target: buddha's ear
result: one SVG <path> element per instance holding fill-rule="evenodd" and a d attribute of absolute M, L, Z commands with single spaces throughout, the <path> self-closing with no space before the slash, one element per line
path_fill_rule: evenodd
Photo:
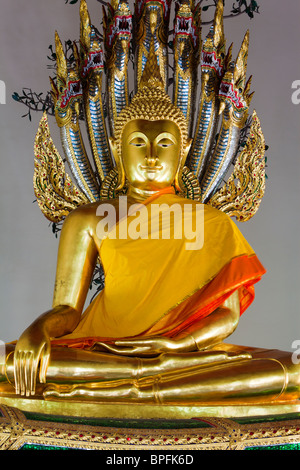
<path fill-rule="evenodd" d="M 123 188 L 125 184 L 125 176 L 122 159 L 120 154 L 119 153 L 119 147 L 118 143 L 116 139 L 110 136 L 109 141 L 110 147 L 112 155 L 116 163 L 116 165 L 118 173 L 118 184 L 116 190 L 119 190 Z"/>
<path fill-rule="evenodd" d="M 187 141 L 185 147 L 183 151 L 183 154 L 181 159 L 182 163 L 182 165 L 184 165 L 186 161 L 188 155 L 193 141 L 193 139 L 187 139 Z"/>
<path fill-rule="evenodd" d="M 116 139 L 112 137 L 109 138 L 109 143 L 112 155 L 117 163 L 118 158 L 117 145 Z"/>
<path fill-rule="evenodd" d="M 185 188 L 181 187 L 180 181 L 181 183 L 181 175 L 189 152 L 192 144 L 193 139 L 187 139 L 186 144 L 183 149 L 181 153 L 181 155 L 179 167 L 177 173 L 175 177 L 175 187 L 178 191 L 183 193 Z"/>

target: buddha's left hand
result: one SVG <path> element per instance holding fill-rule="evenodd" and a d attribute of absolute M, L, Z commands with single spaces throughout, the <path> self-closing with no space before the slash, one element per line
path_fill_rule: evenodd
<path fill-rule="evenodd" d="M 132 356 L 152 356 L 157 355 L 164 352 L 180 352 L 186 350 L 188 350 L 186 342 L 180 340 L 172 339 L 160 336 L 154 336 L 156 337 L 136 338 L 128 338 L 123 340 L 119 340 L 115 341 L 113 345 L 111 345 L 104 343 L 97 343 L 113 354 Z"/>

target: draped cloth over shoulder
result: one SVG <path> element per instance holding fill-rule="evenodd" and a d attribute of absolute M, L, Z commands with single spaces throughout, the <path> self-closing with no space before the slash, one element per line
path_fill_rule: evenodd
<path fill-rule="evenodd" d="M 136 336 L 165 335 L 171 337 L 176 335 L 195 322 L 211 313 L 227 299 L 234 291 L 239 290 L 241 315 L 254 300 L 254 285 L 265 272 L 258 258 L 233 221 L 225 214 L 209 206 L 171 194 L 167 191 L 145 201 L 136 212 L 116 224 L 117 233 L 129 232 L 128 237 L 107 237 L 101 242 L 100 255 L 105 275 L 105 287 L 88 307 L 84 313 L 76 329 L 70 334 L 52 342 L 73 347 L 91 347 L 96 341 Z M 186 234 L 186 226 L 193 221 L 194 226 L 188 225 L 197 232 L 198 240 L 197 250 Z M 133 226 L 140 237 L 133 240 L 132 231 Z M 177 216 L 172 216 L 172 209 L 176 212 Z M 181 230 L 182 236 L 178 236 Z"/>

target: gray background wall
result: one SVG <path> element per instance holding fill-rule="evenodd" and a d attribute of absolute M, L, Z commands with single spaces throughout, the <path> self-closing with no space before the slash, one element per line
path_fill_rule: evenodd
<path fill-rule="evenodd" d="M 292 83 L 300 78 L 300 47 L 299 26 L 300 8 L 298 0 L 259 0 L 261 13 L 251 20 L 245 15 L 225 22 L 227 45 L 234 41 L 234 55 L 237 54 L 246 29 L 250 29 L 250 48 L 247 74 L 253 74 L 252 88 L 255 92 L 251 107 L 257 109 L 268 146 L 267 190 L 259 211 L 254 219 L 239 227 L 254 248 L 268 272 L 256 289 L 256 300 L 241 319 L 238 329 L 231 338 L 232 343 L 293 350 L 292 343 L 300 337 L 300 267 L 299 244 L 300 212 L 299 206 L 300 196 L 299 116 L 300 106 L 292 103 Z M 0 79 L 6 84 L 6 104 L 0 104 L 1 167 L 0 176 L 0 249 L 1 255 L 0 280 L 0 340 L 13 341 L 40 314 L 51 307 L 58 242 L 34 200 L 32 183 L 33 173 L 33 142 L 41 115 L 32 113 L 32 122 L 20 117 L 27 110 L 11 98 L 14 91 L 20 92 L 23 87 L 30 87 L 36 91 L 45 92 L 49 87 L 47 64 L 48 46 L 54 42 L 54 30 L 58 30 L 62 39 L 77 39 L 79 35 L 79 5 L 65 5 L 64 0 L 16 0 L 12 2 L 0 0 Z M 89 0 L 88 5 L 93 22 L 99 26 L 102 15 L 101 5 L 95 0 Z M 59 137 L 54 119 L 49 119 L 52 136 L 60 150 Z"/>

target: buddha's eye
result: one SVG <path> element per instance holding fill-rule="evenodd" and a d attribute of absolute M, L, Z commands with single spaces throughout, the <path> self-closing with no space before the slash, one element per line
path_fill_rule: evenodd
<path fill-rule="evenodd" d="M 165 148 L 167 148 L 175 144 L 169 139 L 161 139 L 163 140 L 159 141 L 157 145 L 160 147 Z"/>
<path fill-rule="evenodd" d="M 141 140 L 143 139 L 138 138 L 134 138 L 129 144 L 136 147 L 144 147 L 146 145 L 145 141 Z"/>

